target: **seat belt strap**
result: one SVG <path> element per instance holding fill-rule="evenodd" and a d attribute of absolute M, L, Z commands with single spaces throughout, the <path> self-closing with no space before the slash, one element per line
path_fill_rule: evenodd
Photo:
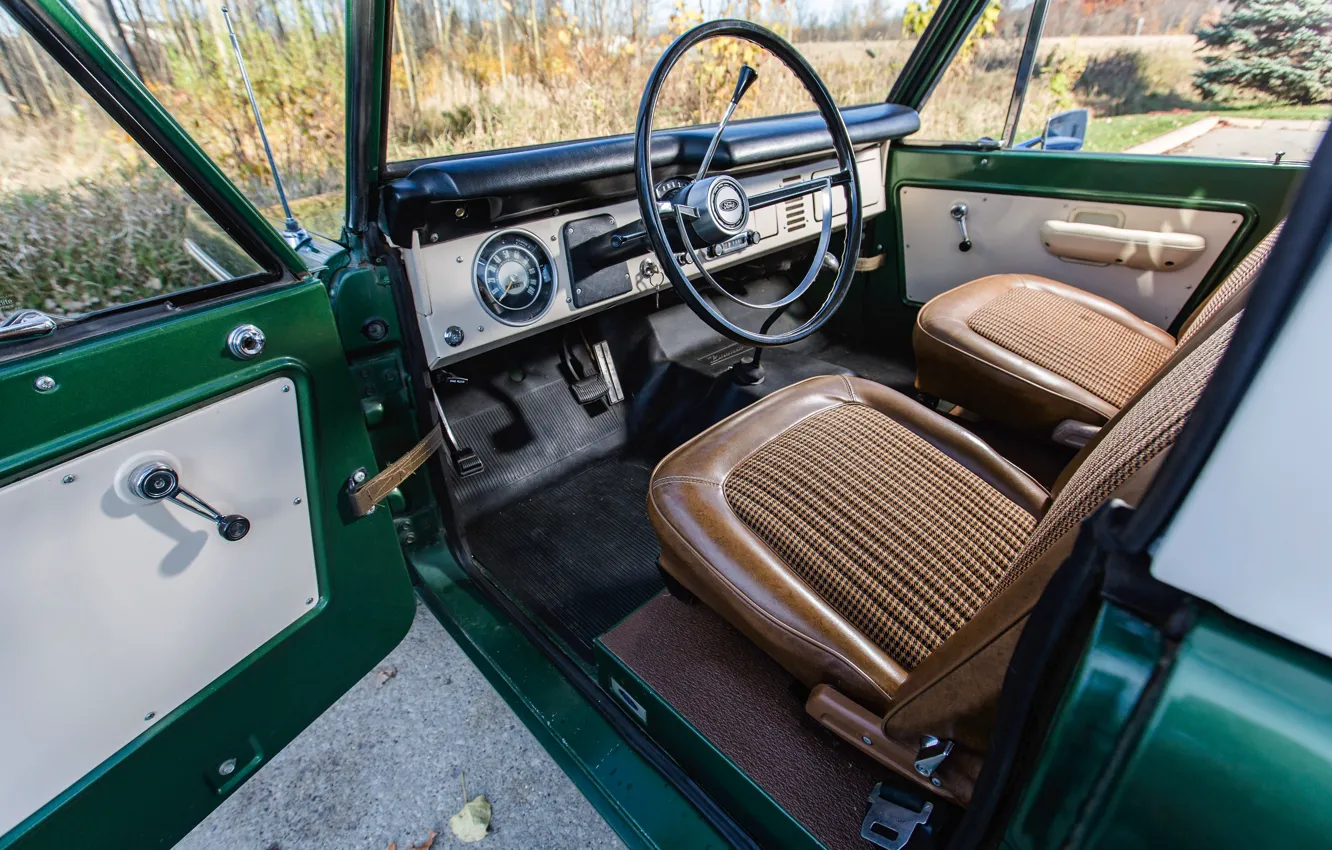
<path fill-rule="evenodd" d="M 358 485 L 354 479 L 349 482 L 348 491 L 353 515 L 358 518 L 372 513 L 377 505 L 440 449 L 448 449 L 447 461 L 451 462 L 456 473 L 463 479 L 484 472 L 484 464 L 472 448 L 461 446 L 449 425 L 436 392 L 432 386 L 429 391 L 438 420 L 432 430 L 409 451 L 373 478 Z"/>
<path fill-rule="evenodd" d="M 442 426 L 437 423 L 434 428 L 410 450 L 371 479 L 350 490 L 349 495 L 353 515 L 358 518 L 372 513 L 377 504 L 384 499 L 444 445 L 445 437 Z"/>

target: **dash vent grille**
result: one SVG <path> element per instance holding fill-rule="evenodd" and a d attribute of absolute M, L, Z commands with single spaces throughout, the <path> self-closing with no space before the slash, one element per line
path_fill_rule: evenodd
<path fill-rule="evenodd" d="M 786 201 L 782 205 L 782 213 L 786 232 L 793 232 L 804 228 L 808 222 L 805 200 L 807 196 L 802 196 Z M 781 185 L 787 185 L 799 182 L 800 176 L 794 175 L 783 180 Z"/>

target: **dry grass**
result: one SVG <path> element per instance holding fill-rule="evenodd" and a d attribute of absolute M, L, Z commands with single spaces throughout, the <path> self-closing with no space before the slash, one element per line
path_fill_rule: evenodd
<path fill-rule="evenodd" d="M 0 194 L 0 309 L 37 308 L 56 315 L 77 315 L 106 307 L 208 282 L 208 278 L 183 249 L 190 200 L 159 168 L 144 168 L 106 173 L 97 180 L 81 180 L 71 184 Z"/>

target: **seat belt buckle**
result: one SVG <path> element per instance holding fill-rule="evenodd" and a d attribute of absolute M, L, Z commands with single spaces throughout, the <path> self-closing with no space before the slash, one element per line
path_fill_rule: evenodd
<path fill-rule="evenodd" d="M 922 849 L 933 847 L 933 826 L 930 822 L 934 811 L 934 803 L 914 799 L 908 794 L 894 787 L 881 782 L 876 784 L 868 799 L 870 805 L 861 826 L 861 837 L 884 850 L 903 850 L 918 832 L 926 837 L 919 841 L 912 847 Z"/>

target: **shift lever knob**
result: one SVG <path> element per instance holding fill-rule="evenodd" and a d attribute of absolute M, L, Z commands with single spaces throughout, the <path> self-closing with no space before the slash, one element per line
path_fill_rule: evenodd
<path fill-rule="evenodd" d="M 740 70 L 735 89 L 730 103 L 738 104 L 744 95 L 757 79 L 758 75 L 755 69 L 747 65 L 743 65 Z"/>

